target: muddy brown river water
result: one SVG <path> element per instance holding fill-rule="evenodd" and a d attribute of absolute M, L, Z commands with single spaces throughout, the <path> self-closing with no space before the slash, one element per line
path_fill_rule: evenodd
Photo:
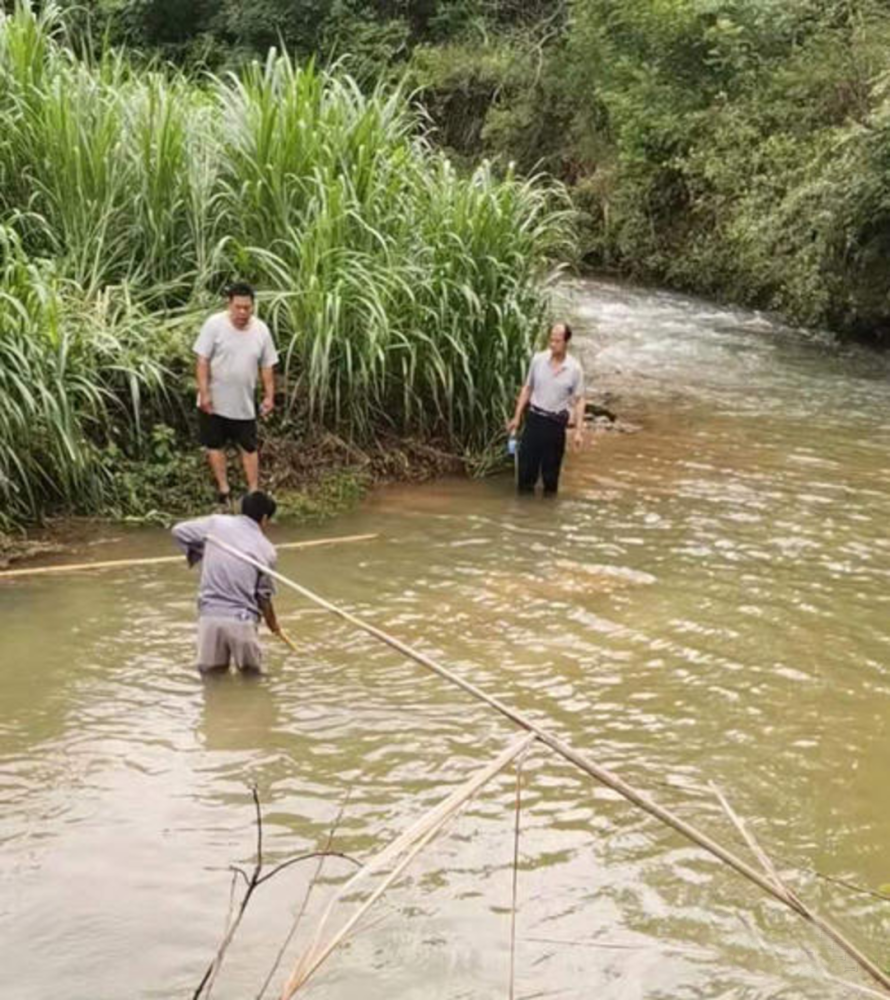
<path fill-rule="evenodd" d="M 890 961 L 890 901 L 829 881 L 828 876 L 877 893 L 890 876 L 890 359 L 780 327 L 761 315 L 602 282 L 580 282 L 565 291 L 590 382 L 639 432 L 599 436 L 568 464 L 560 500 L 517 500 L 508 476 L 380 490 L 357 511 L 315 532 L 278 529 L 276 539 L 377 531 L 376 542 L 280 554 L 281 571 L 418 647 L 541 722 L 740 853 L 746 851 L 708 786 L 719 786 L 800 894 L 885 967 Z M 265 814 L 265 857 L 270 864 L 321 847 L 341 810 L 333 848 L 367 859 L 507 745 L 515 733 L 507 721 L 384 646 L 285 591 L 277 604 L 301 655 L 267 641 L 269 676 L 204 685 L 191 670 L 195 577 L 178 565 L 0 582 L 0 996 L 14 1000 L 138 1000 L 191 996 L 219 938 L 229 905 L 230 865 L 253 863 L 254 821 L 249 785 L 257 784 Z M 643 1000 L 839 1000 L 873 984 L 799 918 L 542 747 L 525 762 L 519 851 L 516 996 Z M 362 931 L 324 966 L 306 993 L 327 1000 L 506 998 L 508 986 L 515 780 L 508 771 L 461 812 L 371 913 Z M 302 864 L 271 881 L 255 896 L 212 994 L 220 1000 L 257 997 L 314 869 Z M 172 552 L 164 532 L 115 532 L 77 557 L 110 559 Z M 296 938 L 298 948 L 349 865 L 329 859 Z"/>

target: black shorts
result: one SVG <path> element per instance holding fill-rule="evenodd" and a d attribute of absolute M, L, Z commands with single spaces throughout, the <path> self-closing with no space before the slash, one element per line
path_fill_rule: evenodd
<path fill-rule="evenodd" d="M 211 450 L 223 450 L 228 442 L 235 444 L 244 452 L 251 453 L 257 451 L 257 419 L 240 420 L 227 418 L 217 414 L 209 414 L 199 409 L 199 439 L 202 446 Z"/>

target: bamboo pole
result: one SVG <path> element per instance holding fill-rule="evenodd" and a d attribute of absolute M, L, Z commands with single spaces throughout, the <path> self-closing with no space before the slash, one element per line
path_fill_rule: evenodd
<path fill-rule="evenodd" d="M 117 560 L 25 568 L 0 571 L 0 580 L 30 576 L 103 569 L 126 568 L 179 562 L 184 558 L 180 555 Z M 282 544 L 275 547 L 280 550 L 312 548 L 327 545 L 351 543 L 376 539 L 379 534 L 361 534 L 349 536 L 337 536 Z"/>
<path fill-rule="evenodd" d="M 543 743 L 598 781 L 716 857 L 767 893 L 814 925 L 890 993 L 890 976 L 862 952 L 828 921 L 809 909 L 803 912 L 771 880 L 709 836 L 653 800 L 647 793 L 637 790 L 617 775 L 577 751 L 573 747 L 532 720 L 407 644 L 335 605 L 280 573 L 267 567 L 212 535 L 208 540 L 277 580 L 284 585 L 371 635 L 474 696 L 537 737 Z"/>
<path fill-rule="evenodd" d="M 290 648 L 292 652 L 297 653 L 299 652 L 297 645 L 283 629 L 279 629 L 277 636 Z"/>
<path fill-rule="evenodd" d="M 318 924 L 313 940 L 297 961 L 291 975 L 281 990 L 281 1000 L 289 1000 L 309 979 L 373 904 L 396 879 L 413 859 L 457 811 L 462 806 L 520 755 L 527 751 L 536 738 L 534 734 L 529 734 L 516 740 L 494 759 L 396 838 L 382 851 L 370 860 L 343 885 L 329 903 Z M 358 909 L 326 943 L 322 939 L 324 929 L 329 922 L 338 901 L 346 898 L 354 892 L 357 886 L 371 875 L 386 870 L 392 864 L 389 874 Z"/>

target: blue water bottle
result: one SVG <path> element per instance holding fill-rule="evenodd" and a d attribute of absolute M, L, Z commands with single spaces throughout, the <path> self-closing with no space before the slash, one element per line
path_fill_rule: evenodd
<path fill-rule="evenodd" d="M 517 439 L 515 434 L 510 434 L 510 435 L 507 441 L 507 452 L 509 456 L 515 456 L 517 449 Z"/>

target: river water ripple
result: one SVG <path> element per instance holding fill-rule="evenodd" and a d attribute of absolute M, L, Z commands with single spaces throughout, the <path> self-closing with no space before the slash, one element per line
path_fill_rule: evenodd
<path fill-rule="evenodd" d="M 827 875 L 875 890 L 890 881 L 888 768 L 890 703 L 890 388 L 888 359 L 778 326 L 764 316 L 602 282 L 577 282 L 564 290 L 592 388 L 639 431 L 601 436 L 567 467 L 562 498 L 553 503 L 515 499 L 508 477 L 387 489 L 318 534 L 380 532 L 377 542 L 280 554 L 281 571 L 426 651 L 541 722 L 742 854 L 745 850 L 709 785 L 720 788 L 804 898 L 835 920 L 880 964 L 887 965 L 890 902 L 839 887 Z M 514 738 L 509 723 L 381 645 L 287 592 L 279 597 L 280 616 L 301 647 L 298 657 L 267 643 L 270 672 L 264 681 L 202 684 L 190 670 L 195 580 L 181 566 L 29 579 L 0 585 L 0 995 L 18 1000 L 190 997 L 214 949 L 227 913 L 231 863 L 251 866 L 254 842 L 251 782 L 264 802 L 266 859 L 270 864 L 324 845 L 338 817 L 334 848 L 367 859 Z M 844 957 L 790 913 L 715 861 L 541 748 L 523 766 L 516 970 L 518 997 L 596 996 L 600 1000 L 839 998 L 856 995 L 830 976 L 869 985 Z M 349 947 L 335 955 L 309 989 L 318 998 L 499 998 L 507 995 L 515 777 L 510 771 L 491 784 L 414 863 Z M 256 997 L 314 870 L 297 865 L 256 895 L 213 994 L 220 999 Z M 110 558 L 164 553 L 169 541 L 159 532 L 139 530 L 85 551 L 85 557 Z M 312 896 L 298 943 L 351 867 L 331 859 Z"/>

